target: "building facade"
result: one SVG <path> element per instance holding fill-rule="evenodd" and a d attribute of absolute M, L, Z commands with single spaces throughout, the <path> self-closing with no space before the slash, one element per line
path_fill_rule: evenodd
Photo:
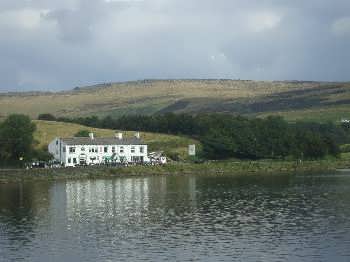
<path fill-rule="evenodd" d="M 95 138 L 92 132 L 89 137 L 58 138 L 57 138 L 56 138 L 48 145 L 48 150 L 54 157 L 59 162 L 66 167 L 73 167 L 79 165 L 95 165 L 111 163 L 142 163 L 149 162 L 147 144 L 143 143 L 138 132 L 133 138 L 124 138 L 122 133 L 118 133 L 112 138 Z"/>

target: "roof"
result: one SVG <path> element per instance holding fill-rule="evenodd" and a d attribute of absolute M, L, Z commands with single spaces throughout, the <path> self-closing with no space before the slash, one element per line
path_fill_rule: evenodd
<path fill-rule="evenodd" d="M 61 138 L 62 142 L 68 145 L 147 145 L 140 139 L 135 137 L 133 138 L 127 138 L 119 139 L 115 137 L 109 138 L 96 138 L 92 139 L 89 137 L 73 137 L 71 138 Z"/>

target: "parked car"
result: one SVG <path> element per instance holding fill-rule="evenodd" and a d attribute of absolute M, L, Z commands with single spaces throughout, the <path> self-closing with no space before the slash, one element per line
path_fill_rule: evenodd
<path fill-rule="evenodd" d="M 60 162 L 56 160 L 51 160 L 50 162 L 49 160 L 48 166 L 51 168 L 61 168 L 62 166 Z"/>
<path fill-rule="evenodd" d="M 47 162 L 41 161 L 34 161 L 33 163 L 32 161 L 30 168 L 46 168 L 48 167 L 46 163 Z"/>

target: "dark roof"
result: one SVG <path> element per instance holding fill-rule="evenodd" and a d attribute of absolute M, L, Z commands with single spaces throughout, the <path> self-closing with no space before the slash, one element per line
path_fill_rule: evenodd
<path fill-rule="evenodd" d="M 133 138 L 127 138 L 119 139 L 114 137 L 110 138 L 96 138 L 92 139 L 89 137 L 74 137 L 72 138 L 62 138 L 62 142 L 68 145 L 147 145 L 140 139 L 135 137 Z"/>

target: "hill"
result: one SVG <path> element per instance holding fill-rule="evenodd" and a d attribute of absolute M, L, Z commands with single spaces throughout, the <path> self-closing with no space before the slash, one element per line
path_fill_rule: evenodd
<path fill-rule="evenodd" d="M 206 112 L 222 112 L 247 115 L 262 116 L 273 114 L 278 114 L 284 116 L 289 120 L 302 119 L 321 121 L 335 121 L 345 117 L 350 118 L 350 82 L 344 83 L 316 82 L 280 81 L 209 80 L 208 80 L 145 80 L 130 82 L 105 84 L 88 87 L 76 88 L 70 91 L 52 93 L 48 92 L 10 93 L 0 95 L 0 118 L 12 113 L 25 113 L 35 118 L 41 113 L 49 113 L 59 116 L 79 116 L 96 115 L 100 116 L 109 115 L 119 116 L 125 114 L 149 114 L 171 112 L 187 112 L 191 113 Z"/>
<path fill-rule="evenodd" d="M 39 148 L 46 147 L 56 137 L 72 137 L 76 133 L 81 130 L 88 130 L 93 132 L 98 137 L 112 137 L 117 131 L 106 129 L 102 129 L 92 128 L 80 125 L 68 123 L 55 122 L 43 121 L 36 120 L 35 122 L 37 129 L 34 135 L 36 141 L 38 142 L 37 147 Z M 149 152 L 154 151 L 163 151 L 169 156 L 174 157 L 178 157 L 181 159 L 187 159 L 188 145 L 191 144 L 196 144 L 200 146 L 199 142 L 195 140 L 180 136 L 176 136 L 170 135 L 142 132 L 141 137 L 149 146 Z M 134 135 L 134 132 L 128 131 L 123 131 L 124 135 L 130 137 Z"/>

